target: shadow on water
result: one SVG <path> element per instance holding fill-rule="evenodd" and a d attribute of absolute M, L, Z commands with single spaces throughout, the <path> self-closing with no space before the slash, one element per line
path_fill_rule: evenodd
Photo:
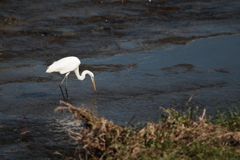
<path fill-rule="evenodd" d="M 69 77 L 68 89 L 71 103 L 77 107 L 91 109 L 96 114 L 123 125 L 133 117 L 132 123 L 147 121 L 156 121 L 160 118 L 162 113 L 159 107 L 172 108 L 179 110 L 183 109 L 190 96 L 194 96 L 189 105 L 197 106 L 201 109 L 206 108 L 210 115 L 215 114 L 215 109 L 225 110 L 232 105 L 238 106 L 239 102 L 239 61 L 240 23 L 240 14 L 239 10 L 240 2 L 236 1 L 195 1 L 191 2 L 183 0 L 179 1 L 142 1 L 134 0 L 130 1 L 112 0 L 106 1 L 90 0 L 74 0 L 50 1 L 44 0 L 40 2 L 36 0 L 17 1 L 0 0 L 0 69 L 1 73 L 0 80 L 0 129 L 1 133 L 0 142 L 0 159 L 39 159 L 58 158 L 57 154 L 71 155 L 75 153 L 76 143 L 69 138 L 67 134 L 69 130 L 75 128 L 79 124 L 73 124 L 70 115 L 66 113 L 57 114 L 53 112 L 62 97 L 58 86 L 64 76 L 57 73 L 45 74 L 46 68 L 54 61 L 66 56 L 73 55 L 81 58 L 82 63 L 80 67 L 80 71 L 87 69 L 94 72 L 98 91 L 94 92 L 89 78 L 83 81 L 78 81 L 72 72 Z"/>

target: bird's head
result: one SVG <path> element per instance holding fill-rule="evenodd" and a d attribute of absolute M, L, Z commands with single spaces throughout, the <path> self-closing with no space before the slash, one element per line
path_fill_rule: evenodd
<path fill-rule="evenodd" d="M 91 71 L 87 70 L 84 70 L 81 75 L 82 76 L 79 76 L 78 71 L 77 69 L 76 71 L 74 71 L 76 75 L 79 80 L 84 80 L 86 75 L 89 75 L 91 79 L 94 90 L 96 90 L 96 85 L 94 79 L 94 75 Z"/>
<path fill-rule="evenodd" d="M 87 73 L 91 78 L 92 84 L 95 91 L 96 91 L 96 86 L 94 78 L 94 74 L 90 71 L 86 70 L 83 72 L 87 72 Z"/>

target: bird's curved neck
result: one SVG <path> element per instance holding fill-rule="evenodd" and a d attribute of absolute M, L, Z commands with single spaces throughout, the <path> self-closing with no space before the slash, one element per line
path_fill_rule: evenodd
<path fill-rule="evenodd" d="M 78 68 L 74 71 L 77 78 L 77 79 L 82 80 L 84 80 L 86 78 L 86 74 L 89 74 L 90 71 L 85 70 L 85 72 L 84 70 L 80 76 L 79 72 L 79 68 Z"/>

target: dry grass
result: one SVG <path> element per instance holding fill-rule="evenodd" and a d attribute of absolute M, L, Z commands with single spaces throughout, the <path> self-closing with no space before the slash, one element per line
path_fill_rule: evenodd
<path fill-rule="evenodd" d="M 209 156 L 216 151 L 215 155 L 224 156 L 220 154 L 226 153 L 226 156 L 236 156 L 235 153 L 239 152 L 238 148 L 240 145 L 240 131 L 231 132 L 228 127 L 224 127 L 218 124 L 211 124 L 206 118 L 206 110 L 203 110 L 202 115 L 194 120 L 182 115 L 179 115 L 178 112 L 172 109 L 162 109 L 167 113 L 166 117 L 156 124 L 149 122 L 145 123 L 144 127 L 139 129 L 133 128 L 129 128 L 114 124 L 114 123 L 104 118 L 99 118 L 93 115 L 90 111 L 75 107 L 68 103 L 61 101 L 60 103 L 66 105 L 58 107 L 55 111 L 64 110 L 68 110 L 73 115 L 74 119 L 84 121 L 87 123 L 83 129 L 79 132 L 70 131 L 69 136 L 70 136 L 77 141 L 82 142 L 87 155 L 87 159 L 164 159 L 194 159 L 200 156 L 204 159 L 205 154 Z"/>

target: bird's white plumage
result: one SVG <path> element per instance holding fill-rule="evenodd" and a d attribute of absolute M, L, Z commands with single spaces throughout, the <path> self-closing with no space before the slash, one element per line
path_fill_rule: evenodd
<path fill-rule="evenodd" d="M 56 72 L 60 72 L 60 74 L 64 74 L 77 69 L 81 63 L 79 59 L 76 57 L 72 56 L 70 57 L 66 57 L 59 60 L 55 62 L 51 65 L 48 68 L 46 72 L 49 73 Z"/>

